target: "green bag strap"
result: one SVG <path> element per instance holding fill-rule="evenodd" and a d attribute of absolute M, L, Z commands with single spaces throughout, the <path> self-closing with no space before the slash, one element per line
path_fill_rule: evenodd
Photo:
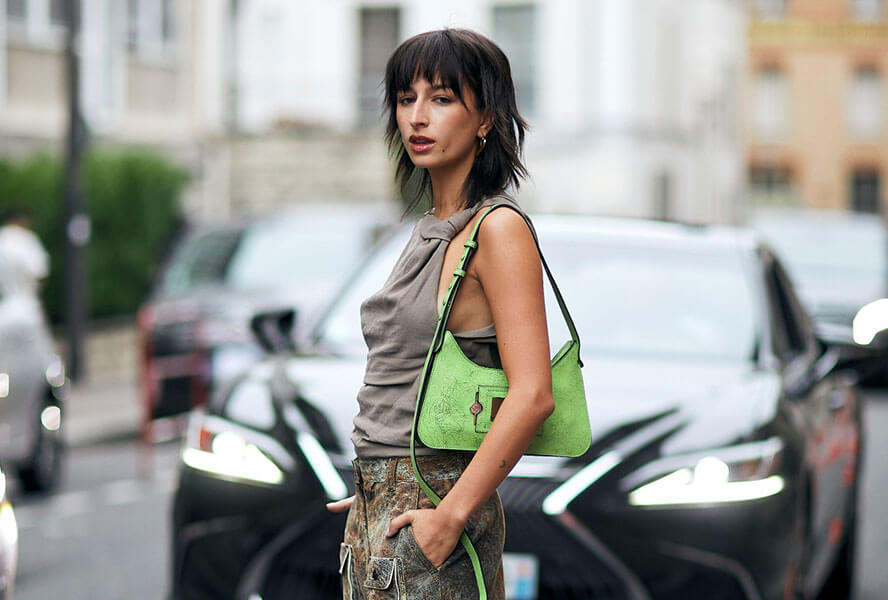
<path fill-rule="evenodd" d="M 530 228 L 528 219 L 514 207 L 505 203 L 498 203 L 487 209 L 477 221 L 469 237 L 464 244 L 465 248 L 458 267 L 455 271 L 440 311 L 435 333 L 426 358 L 421 376 L 411 433 L 410 446 L 410 456 L 412 468 L 417 482 L 424 493 L 437 508 L 441 499 L 423 478 L 416 460 L 415 449 L 416 432 L 420 410 L 425 391 L 432 362 L 443 341 L 445 328 L 461 281 L 465 276 L 468 263 L 478 245 L 476 238 L 482 221 L 489 213 L 498 208 L 504 206 L 514 210 L 523 218 Z M 579 347 L 580 342 L 579 337 L 566 305 L 542 253 L 538 241 L 531 228 L 532 234 L 542 263 L 574 342 Z M 460 536 L 460 541 L 471 561 L 479 594 L 479 600 L 487 600 L 486 588 L 478 555 L 468 535 L 463 531 Z"/>
<path fill-rule="evenodd" d="M 542 264 L 554 293 L 563 317 L 569 330 L 572 339 L 577 345 L 579 350 L 580 343 L 579 336 L 562 295 L 543 255 L 536 236 L 527 217 L 513 206 L 506 203 L 499 203 L 488 208 L 477 221 L 469 237 L 464 244 L 465 248 L 458 267 L 455 271 L 439 314 L 439 318 L 435 336 L 435 353 L 443 341 L 443 333 L 459 287 L 462 280 L 465 276 L 468 263 L 477 248 L 477 234 L 484 219 L 494 210 L 501 207 L 507 207 L 519 214 L 525 221 L 531 231 Z"/>

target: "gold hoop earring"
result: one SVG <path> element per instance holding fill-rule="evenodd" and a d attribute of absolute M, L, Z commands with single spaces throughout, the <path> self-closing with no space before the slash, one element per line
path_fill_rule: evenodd
<path fill-rule="evenodd" d="M 480 155 L 486 146 L 486 137 L 482 136 L 480 140 L 479 146 L 476 152 L 476 156 Z"/>

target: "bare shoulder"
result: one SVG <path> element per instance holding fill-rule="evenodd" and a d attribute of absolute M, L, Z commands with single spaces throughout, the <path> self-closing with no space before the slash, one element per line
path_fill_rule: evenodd
<path fill-rule="evenodd" d="M 533 245 L 534 241 L 529 228 L 523 217 L 516 211 L 506 208 L 500 208 L 492 212 L 485 217 L 478 233 L 479 245 L 493 244 L 501 247 L 505 245 L 510 246 L 514 245 L 521 246 L 529 244 Z"/>
<path fill-rule="evenodd" d="M 530 229 L 521 214 L 513 210 L 503 208 L 491 212 L 483 221 L 478 234 L 478 258 L 479 274 L 483 280 L 485 273 L 488 277 L 492 272 L 501 271 L 512 273 L 526 273 L 535 281 L 539 267 L 539 260 L 535 242 Z"/>

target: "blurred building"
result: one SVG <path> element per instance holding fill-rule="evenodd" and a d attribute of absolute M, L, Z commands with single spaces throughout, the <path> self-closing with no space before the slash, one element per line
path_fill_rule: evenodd
<path fill-rule="evenodd" d="M 212 173 L 206 173 L 205 164 L 213 164 L 211 142 L 225 134 L 225 84 L 223 53 L 227 21 L 226 3 L 209 0 L 81 0 L 81 32 L 79 47 L 83 115 L 92 141 L 105 144 L 139 144 L 156 148 L 191 166 L 200 184 L 213 181 Z M 38 150 L 61 150 L 68 120 L 65 60 L 65 0 L 0 0 L 0 153 L 17 157 Z M 212 202 L 222 183 L 216 186 L 194 187 L 189 202 Z"/>
<path fill-rule="evenodd" d="M 522 188 L 522 201 L 531 208 L 704 221 L 734 221 L 742 211 L 746 180 L 746 140 L 741 136 L 743 112 L 739 102 L 748 57 L 746 0 L 385 0 L 82 0 L 81 68 L 84 115 L 94 141 L 148 144 L 180 157 L 190 168 L 195 182 L 186 202 L 192 215 L 221 217 L 233 211 L 259 211 L 298 201 L 377 201 L 394 198 L 392 166 L 381 140 L 380 105 L 383 68 L 395 45 L 415 33 L 447 26 L 475 28 L 495 39 L 510 57 L 521 109 L 532 125 L 527 144 L 527 162 L 533 179 Z M 0 153 L 22 154 L 36 147 L 60 147 L 65 129 L 64 0 L 0 0 Z"/>
<path fill-rule="evenodd" d="M 818 208 L 876 212 L 885 211 L 885 174 L 888 170 L 888 131 L 886 127 L 886 73 L 888 69 L 888 16 L 884 0 L 755 0 L 749 31 L 749 101 L 748 128 L 750 132 L 748 166 L 752 201 L 761 205 L 801 205 Z"/>
<path fill-rule="evenodd" d="M 445 26 L 467 26 L 489 35 L 502 46 L 511 61 L 521 109 L 532 125 L 526 155 L 533 180 L 523 190 L 522 201 L 539 210 L 564 210 L 707 221 L 734 221 L 745 193 L 744 139 L 739 134 L 743 111 L 737 101 L 746 67 L 746 11 L 742 0 L 561 0 L 531 1 L 451 0 L 432 3 L 414 0 L 314 2 L 307 0 L 239 0 L 233 18 L 232 117 L 238 128 L 254 136 L 242 139 L 233 157 L 233 197 L 244 198 L 239 190 L 294 189 L 274 184 L 274 177 L 287 177 L 286 163 L 313 146 L 304 140 L 325 140 L 304 158 L 314 167 L 308 175 L 317 180 L 322 163 L 346 171 L 343 187 L 379 196 L 389 193 L 391 174 L 380 139 L 380 86 L 387 58 L 399 42 L 416 33 Z M 264 142 L 255 135 L 274 131 L 275 150 L 254 150 Z"/>

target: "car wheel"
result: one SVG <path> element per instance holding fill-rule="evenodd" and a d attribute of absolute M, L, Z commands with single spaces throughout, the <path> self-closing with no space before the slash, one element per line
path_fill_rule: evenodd
<path fill-rule="evenodd" d="M 61 429 L 49 430 L 42 423 L 42 413 L 50 404 L 43 404 L 35 419 L 36 436 L 29 458 L 19 467 L 19 475 L 25 492 L 46 492 L 55 489 L 60 482 L 63 450 L 63 442 L 61 436 Z"/>

